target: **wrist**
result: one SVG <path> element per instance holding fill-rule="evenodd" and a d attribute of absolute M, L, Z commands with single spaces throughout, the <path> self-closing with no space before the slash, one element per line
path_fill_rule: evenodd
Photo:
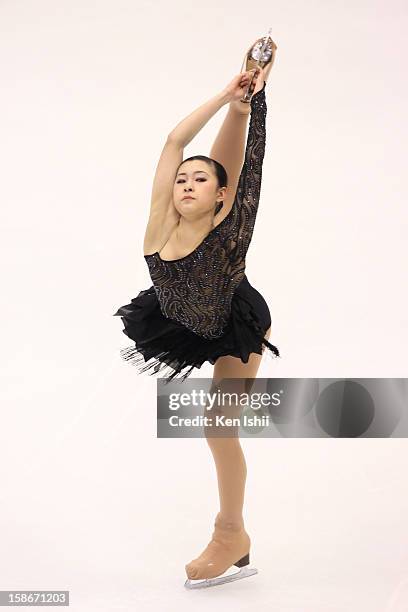
<path fill-rule="evenodd" d="M 225 90 L 223 90 L 217 94 L 217 97 L 220 103 L 223 105 L 227 104 L 231 102 L 231 98 L 229 93 Z"/>
<path fill-rule="evenodd" d="M 240 100 L 234 100 L 236 101 L 231 101 L 229 105 L 230 110 L 235 113 L 245 115 L 249 115 L 251 111 L 251 105 L 248 103 L 241 102 Z"/>

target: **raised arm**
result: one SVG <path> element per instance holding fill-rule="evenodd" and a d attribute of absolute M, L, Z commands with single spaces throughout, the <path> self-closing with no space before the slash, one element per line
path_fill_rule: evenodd
<path fill-rule="evenodd" d="M 176 126 L 169 134 L 157 167 L 153 183 L 151 202 L 151 217 L 162 217 L 172 197 L 172 192 L 176 169 L 182 160 L 183 150 L 216 112 L 224 105 L 235 100 L 236 90 L 239 91 L 240 83 L 246 78 L 241 74 L 237 74 L 226 87 L 195 110 L 180 122 Z M 241 122 L 241 132 L 243 128 L 243 122 Z M 238 164 L 237 157 L 234 164 Z"/>
<path fill-rule="evenodd" d="M 172 195 L 176 171 L 183 159 L 184 148 L 219 109 L 230 100 L 228 93 L 223 90 L 203 104 L 181 121 L 169 134 L 165 143 L 156 169 L 152 187 L 149 218 L 145 233 L 143 250 L 148 253 L 162 243 L 163 237 L 168 235 L 170 231 L 178 221 L 179 215 L 174 207 Z"/>
<path fill-rule="evenodd" d="M 230 103 L 227 113 L 212 146 L 210 153 L 210 157 L 223 165 L 227 173 L 228 179 L 228 188 L 223 203 L 221 218 L 227 215 L 233 204 L 238 184 L 240 173 L 244 159 L 246 136 L 249 114 L 249 105 L 245 105 L 248 109 L 248 111 L 240 112 L 236 107 L 235 103 Z"/>
<path fill-rule="evenodd" d="M 210 152 L 210 157 L 216 160 L 222 164 L 226 170 L 228 177 L 228 188 L 224 199 L 222 213 L 218 214 L 220 219 L 226 216 L 231 209 L 235 198 L 240 174 L 244 160 L 248 120 L 251 109 L 250 104 L 241 102 L 240 100 L 235 100 L 230 102 L 227 113 L 215 139 Z M 253 86 L 255 93 L 263 88 L 263 84 L 266 79 L 266 74 L 270 71 L 264 71 L 258 67 L 255 73 L 255 80 L 253 82 Z"/>
<path fill-rule="evenodd" d="M 240 264 L 244 259 L 252 237 L 260 198 L 262 170 L 266 141 L 266 120 L 267 108 L 265 96 L 265 81 L 263 88 L 253 95 L 250 102 L 251 110 L 249 126 L 244 163 L 239 178 L 237 190 L 229 221 L 223 224 L 222 229 L 230 242 L 231 254 L 235 258 L 235 263 Z"/>
<path fill-rule="evenodd" d="M 191 113 L 176 126 L 169 135 L 169 137 L 183 147 L 187 146 L 190 142 L 216 112 L 229 101 L 228 95 L 223 91 L 222 91 L 211 98 Z"/>
<path fill-rule="evenodd" d="M 168 204 L 172 197 L 172 192 L 176 170 L 183 158 L 184 149 L 194 137 L 217 111 L 225 104 L 230 101 L 228 95 L 223 90 L 203 104 L 185 118 L 169 133 L 156 169 L 152 187 L 150 216 L 162 216 L 166 211 Z"/>

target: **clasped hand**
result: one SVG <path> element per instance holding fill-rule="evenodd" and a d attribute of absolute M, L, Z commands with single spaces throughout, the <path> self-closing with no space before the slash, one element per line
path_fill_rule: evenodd
<path fill-rule="evenodd" d="M 264 70 L 260 67 L 256 67 L 258 68 L 242 72 L 235 76 L 229 84 L 224 88 L 223 93 L 226 97 L 227 101 L 235 105 L 236 103 L 238 110 L 241 106 L 243 111 L 247 109 L 250 105 L 239 101 L 243 98 L 250 82 L 251 84 L 249 92 L 251 96 L 261 89 L 262 89 L 264 80 Z"/>

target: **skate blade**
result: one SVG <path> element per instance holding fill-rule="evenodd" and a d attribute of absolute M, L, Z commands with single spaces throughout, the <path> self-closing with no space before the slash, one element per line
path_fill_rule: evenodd
<path fill-rule="evenodd" d="M 239 570 L 239 571 L 229 575 L 223 576 L 207 579 L 197 580 L 187 579 L 184 585 L 187 589 L 196 589 L 210 587 L 215 586 L 226 583 L 245 578 L 258 573 L 258 570 L 255 568 L 250 568 L 247 566 L 245 566 Z"/>

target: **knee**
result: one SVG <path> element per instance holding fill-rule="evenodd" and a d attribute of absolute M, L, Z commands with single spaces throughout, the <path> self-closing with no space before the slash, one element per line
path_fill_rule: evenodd
<path fill-rule="evenodd" d="M 240 417 L 242 411 L 242 407 L 236 406 L 222 407 L 216 404 L 207 412 L 207 422 L 204 426 L 204 430 L 205 436 L 210 447 L 216 447 L 220 445 L 220 440 L 235 439 L 239 437 Z"/>

